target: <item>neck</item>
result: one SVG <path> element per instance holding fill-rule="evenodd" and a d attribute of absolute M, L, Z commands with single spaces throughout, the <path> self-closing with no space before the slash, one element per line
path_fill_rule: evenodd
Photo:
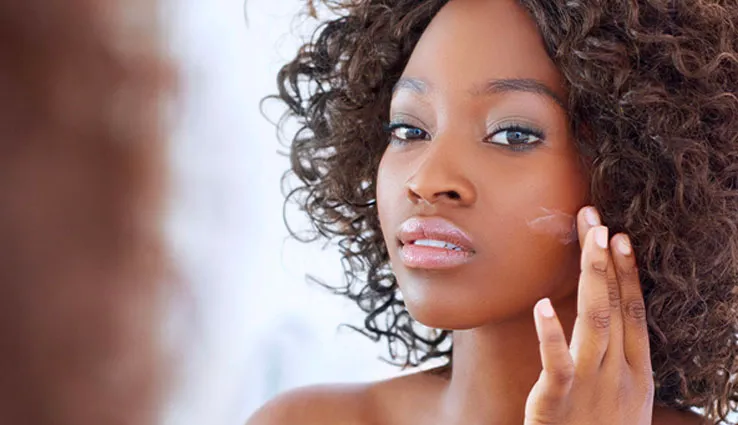
<path fill-rule="evenodd" d="M 541 371 L 539 344 L 533 321 L 533 310 L 502 322 L 464 331 L 453 331 L 453 364 L 450 381 L 445 391 L 443 405 L 444 415 L 449 423 L 474 425 L 481 424 L 519 424 L 524 422 L 524 409 L 528 394 L 537 380 Z M 576 295 L 553 303 L 569 342 L 576 316 Z"/>

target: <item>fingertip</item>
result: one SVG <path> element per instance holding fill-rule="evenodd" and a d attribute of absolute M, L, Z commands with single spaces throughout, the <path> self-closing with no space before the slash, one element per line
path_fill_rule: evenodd
<path fill-rule="evenodd" d="M 536 306 L 537 311 L 543 316 L 543 318 L 549 319 L 555 317 L 555 312 L 549 298 L 544 298 L 539 300 Z"/>
<path fill-rule="evenodd" d="M 611 242 L 611 247 L 612 251 L 618 254 L 613 256 L 614 264 L 620 283 L 625 286 L 636 283 L 639 285 L 638 280 L 638 269 L 634 252 L 630 239 L 627 235 L 620 233 L 615 236 Z"/>
<path fill-rule="evenodd" d="M 599 226 L 594 229 L 594 235 L 595 241 L 598 247 L 602 249 L 607 249 L 608 245 L 608 228 L 604 226 Z"/>
<path fill-rule="evenodd" d="M 537 302 L 534 311 L 535 324 L 537 335 L 542 346 L 553 347 L 557 350 L 562 348 L 566 349 L 567 345 L 566 338 L 561 324 L 556 316 L 555 311 L 549 298 L 543 298 Z"/>
<path fill-rule="evenodd" d="M 586 223 L 590 225 L 591 227 L 595 227 L 600 225 L 600 220 L 599 215 L 595 207 L 591 206 L 587 206 L 589 207 L 585 207 L 583 212 Z"/>
<path fill-rule="evenodd" d="M 551 321 L 555 315 L 550 300 L 547 298 L 543 298 L 537 302 L 534 308 L 534 319 L 536 332 L 541 343 L 550 339 L 551 329 Z"/>
<path fill-rule="evenodd" d="M 613 239 L 612 243 L 613 247 L 617 252 L 623 256 L 627 257 L 631 255 L 633 251 L 632 250 L 632 246 L 629 238 L 627 235 L 620 233 Z"/>

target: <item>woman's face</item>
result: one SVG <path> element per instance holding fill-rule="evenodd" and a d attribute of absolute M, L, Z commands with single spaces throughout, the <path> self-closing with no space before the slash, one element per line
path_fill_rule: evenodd
<path fill-rule="evenodd" d="M 416 46 L 391 101 L 390 116 L 391 140 L 378 169 L 378 204 L 380 220 L 393 269 L 409 311 L 420 322 L 436 328 L 466 329 L 510 318 L 519 314 L 529 315 L 531 306 L 543 295 L 558 299 L 574 294 L 579 270 L 579 249 L 574 230 L 574 218 L 587 199 L 587 182 L 568 126 L 564 80 L 548 56 L 534 22 L 515 0 L 453 0 L 438 13 Z"/>

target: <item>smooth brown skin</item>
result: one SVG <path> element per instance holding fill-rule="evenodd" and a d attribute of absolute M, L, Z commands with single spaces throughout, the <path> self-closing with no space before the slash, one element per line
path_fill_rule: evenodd
<path fill-rule="evenodd" d="M 453 367 L 449 376 L 425 372 L 372 384 L 336 387 L 326 386 L 296 390 L 270 402 L 247 423 L 251 425 L 298 424 L 493 424 L 497 425 L 672 424 L 698 424 L 701 417 L 652 406 L 653 388 L 645 323 L 638 307 L 643 304 L 633 256 L 618 254 L 616 248 L 624 234 L 613 237 L 611 250 L 598 250 L 580 209 L 587 204 L 588 181 L 567 125 L 567 111 L 556 99 L 567 99 L 563 78 L 547 56 L 534 23 L 514 0 L 454 0 L 438 13 L 415 48 L 391 103 L 390 119 L 424 131 L 422 140 L 389 144 L 378 171 L 378 203 L 381 223 L 394 271 L 410 314 L 426 326 L 455 330 Z M 451 270 L 433 272 L 406 268 L 399 259 L 396 233 L 400 224 L 411 216 L 441 216 L 455 223 L 472 237 L 476 253 L 471 263 Z M 489 141 L 491 128 L 511 122 L 535 126 L 545 134 L 542 143 L 520 152 Z M 579 239 L 586 242 L 583 251 L 576 243 L 562 244 L 560 234 L 533 231 L 527 223 L 543 214 L 542 209 L 578 216 Z M 481 93 L 489 81 L 530 79 L 548 88 L 549 93 L 509 90 Z M 561 328 L 551 319 L 539 320 L 543 344 L 539 342 L 531 309 L 543 296 L 552 299 Z M 597 272 L 610 251 L 613 255 L 611 265 L 609 273 Z M 569 355 L 568 344 L 579 312 L 573 343 L 574 361 Z M 392 133 L 399 138 L 407 135 L 402 129 Z M 628 307 L 623 315 L 619 298 Z M 547 367 L 542 373 L 541 353 Z"/>

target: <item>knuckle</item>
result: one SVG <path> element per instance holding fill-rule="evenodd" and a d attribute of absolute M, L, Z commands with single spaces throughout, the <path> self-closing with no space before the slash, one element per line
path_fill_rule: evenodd
<path fill-rule="evenodd" d="M 638 268 L 632 263 L 628 263 L 620 266 L 617 270 L 618 276 L 625 280 L 633 280 L 638 278 L 639 274 Z"/>
<path fill-rule="evenodd" d="M 605 330 L 609 329 L 611 320 L 611 314 L 609 309 L 610 308 L 606 309 L 601 308 L 592 310 L 587 313 L 587 317 L 592 326 L 596 329 L 601 330 Z"/>
<path fill-rule="evenodd" d="M 645 320 L 646 316 L 646 309 L 643 300 L 630 300 L 624 303 L 624 308 L 625 316 L 630 320 L 637 322 L 641 322 Z"/>
<path fill-rule="evenodd" d="M 549 371 L 548 373 L 552 383 L 562 387 L 567 386 L 573 381 L 575 374 L 575 370 L 573 365 L 570 361 L 565 364 L 557 367 Z"/>
<path fill-rule="evenodd" d="M 592 261 L 590 264 L 590 268 L 591 272 L 595 277 L 604 279 L 608 279 L 607 270 L 607 266 L 606 262 L 596 261 Z"/>
<path fill-rule="evenodd" d="M 557 332 L 550 332 L 544 335 L 542 339 L 542 343 L 547 346 L 553 346 L 566 345 L 566 340 L 564 334 Z"/>

